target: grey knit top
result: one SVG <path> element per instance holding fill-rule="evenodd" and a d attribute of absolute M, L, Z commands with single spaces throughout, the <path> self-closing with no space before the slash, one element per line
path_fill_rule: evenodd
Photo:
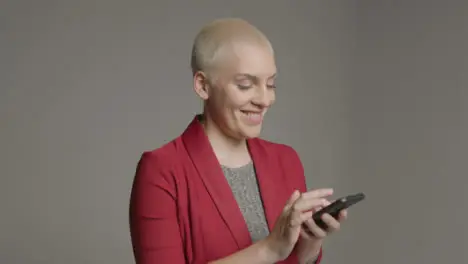
<path fill-rule="evenodd" d="M 229 184 L 245 220 L 251 237 L 254 243 L 268 236 L 269 231 L 264 212 L 263 203 L 260 194 L 255 169 L 252 162 L 239 168 L 230 168 L 225 166 L 221 166 L 225 176 Z M 311 264 L 315 264 L 317 259 L 314 259 L 307 262 Z"/>
<path fill-rule="evenodd" d="M 263 203 L 261 199 L 256 175 L 253 163 L 252 162 L 239 168 L 229 168 L 225 166 L 222 166 L 223 171 L 242 213 L 245 220 L 253 242 L 255 242 L 264 238 L 269 234 L 269 231 L 265 217 Z"/>

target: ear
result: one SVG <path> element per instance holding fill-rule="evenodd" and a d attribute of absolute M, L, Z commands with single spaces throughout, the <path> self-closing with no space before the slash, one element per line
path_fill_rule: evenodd
<path fill-rule="evenodd" d="M 195 73 L 193 81 L 193 87 L 196 94 L 203 100 L 207 100 L 209 97 L 209 90 L 210 86 L 206 74 L 200 71 L 196 73 Z"/>

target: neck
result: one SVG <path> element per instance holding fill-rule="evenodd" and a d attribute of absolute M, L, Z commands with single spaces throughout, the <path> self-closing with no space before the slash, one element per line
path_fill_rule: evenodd
<path fill-rule="evenodd" d="M 219 162 L 223 165 L 231 167 L 235 167 L 242 166 L 250 162 L 250 156 L 247 145 L 247 141 L 244 139 L 237 139 L 229 136 L 222 132 L 222 131 L 210 117 L 210 116 L 204 113 L 202 122 L 205 132 L 216 156 Z"/>

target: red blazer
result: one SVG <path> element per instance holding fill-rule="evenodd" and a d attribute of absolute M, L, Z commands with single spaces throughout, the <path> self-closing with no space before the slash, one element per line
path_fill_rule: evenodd
<path fill-rule="evenodd" d="M 130 200 L 130 228 L 134 254 L 137 264 L 202 264 L 222 258 L 249 246 L 252 242 L 244 219 L 201 124 L 196 116 L 182 135 L 161 147 L 155 150 L 143 153 L 137 167 Z M 306 192 L 306 186 L 303 167 L 297 153 L 289 146 L 274 143 L 257 138 L 248 140 L 248 146 L 255 167 L 268 225 L 271 231 L 287 200 L 295 189 Z M 293 252 L 289 258 L 280 263 L 288 264 L 299 263 L 296 256 Z"/>

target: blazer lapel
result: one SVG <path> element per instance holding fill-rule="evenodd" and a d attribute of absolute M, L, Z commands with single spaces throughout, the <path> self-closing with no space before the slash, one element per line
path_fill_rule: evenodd
<path fill-rule="evenodd" d="M 220 214 L 229 229 L 239 248 L 243 248 L 252 242 L 248 229 L 242 214 L 229 185 L 224 175 L 221 167 L 216 157 L 209 141 L 199 120 L 198 114 L 183 133 L 182 139 L 190 157 L 200 176 L 205 186 Z"/>
<path fill-rule="evenodd" d="M 283 183 L 277 181 L 282 178 L 276 175 L 281 172 L 278 162 L 270 159 L 272 153 L 268 153 L 267 151 L 258 139 L 250 139 L 248 142 L 249 150 L 254 163 L 257 179 L 259 186 L 260 193 L 264 207 L 265 215 L 268 225 L 271 232 L 279 215 L 284 205 L 281 199 L 284 191 L 279 188 Z"/>

